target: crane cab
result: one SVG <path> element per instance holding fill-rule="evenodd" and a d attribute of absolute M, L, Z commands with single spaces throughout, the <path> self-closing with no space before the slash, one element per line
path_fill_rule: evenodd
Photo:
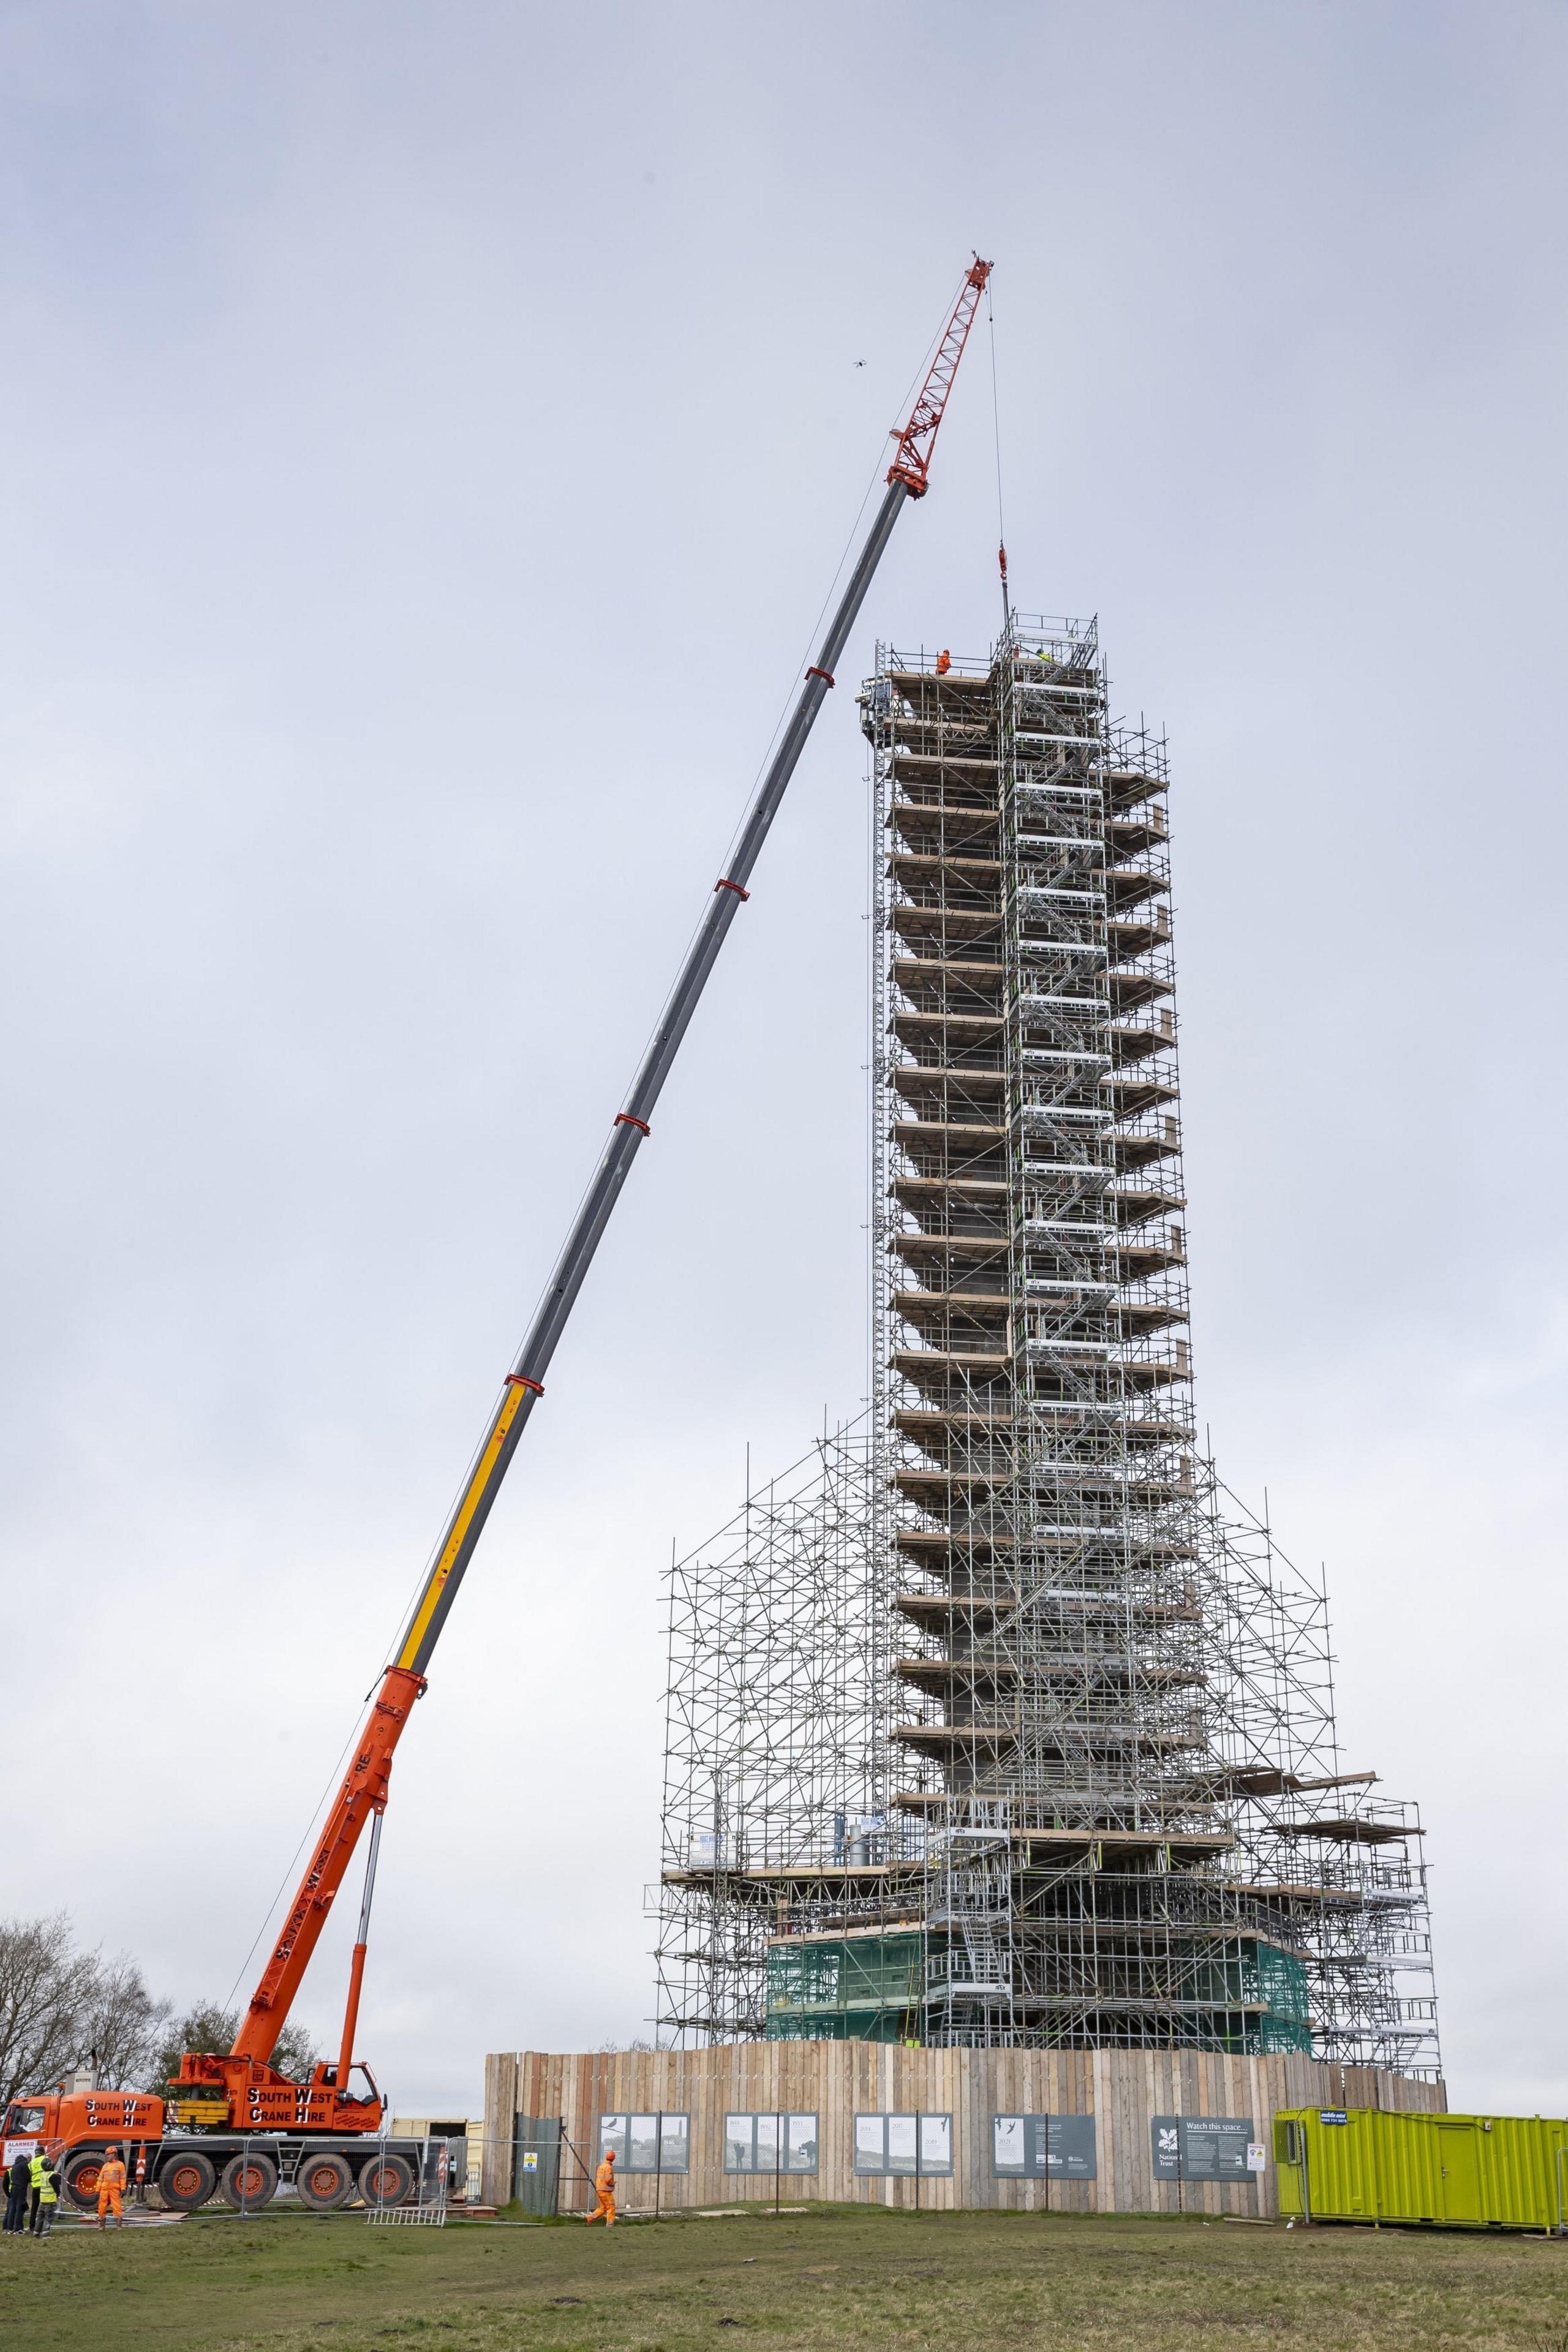
<path fill-rule="evenodd" d="M 14 2143 L 30 2140 L 50 2151 L 88 2142 L 126 2142 L 159 2139 L 163 2134 L 164 2107 L 162 2099 L 136 2092 L 90 2092 L 32 2095 L 12 2102 L 5 2116 L 4 2137 L 6 2148 L 14 2150 Z"/>

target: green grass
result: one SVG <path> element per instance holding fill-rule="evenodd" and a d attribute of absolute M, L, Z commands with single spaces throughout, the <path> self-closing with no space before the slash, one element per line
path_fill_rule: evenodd
<path fill-rule="evenodd" d="M 481 2352 L 538 2347 L 541 2352 L 782 2352 L 852 2346 L 868 2352 L 1013 2352 L 1039 2346 L 1068 2352 L 1226 2352 L 1262 2346 L 1286 2352 L 1428 2352 L 1448 2346 L 1568 2352 L 1568 2242 L 1499 2236 L 1321 2228 L 1310 2231 L 1194 2221 L 992 2214 L 900 2215 L 876 2209 L 820 2207 L 801 2217 L 671 2221 L 588 2231 L 580 2225 L 390 2230 L 351 2217 L 195 2218 L 175 2227 L 111 2235 L 63 2228 L 47 2243 L 0 2237 L 0 2343 L 24 2352 L 95 2352 L 127 2343 L 152 2352 L 372 2352 L 372 2347 Z"/>

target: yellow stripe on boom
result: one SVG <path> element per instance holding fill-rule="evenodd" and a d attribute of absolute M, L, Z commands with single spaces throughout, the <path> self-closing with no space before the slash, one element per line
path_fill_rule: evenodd
<path fill-rule="evenodd" d="M 424 1590 L 395 1662 L 398 1668 L 412 1668 L 425 1633 L 464 1544 L 476 1510 L 490 1477 L 505 1438 L 527 1391 L 521 1385 L 509 1383 L 484 1447 L 449 1528 L 447 1537 Z"/>

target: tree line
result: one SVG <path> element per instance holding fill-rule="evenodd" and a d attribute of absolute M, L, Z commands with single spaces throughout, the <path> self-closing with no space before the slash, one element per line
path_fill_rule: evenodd
<path fill-rule="evenodd" d="M 96 2086 L 171 2096 L 184 2052 L 226 2053 L 240 2023 L 238 2011 L 209 2000 L 177 2015 L 173 2002 L 153 1997 L 138 1963 L 123 1953 L 111 1958 L 79 1944 L 68 1914 L 62 1913 L 28 1919 L 0 1920 L 0 2108 L 20 2095 L 51 2090 L 82 2066 L 91 2065 Z M 307 2028 L 286 2026 L 271 2063 L 293 2080 L 306 2081 L 318 2057 Z"/>

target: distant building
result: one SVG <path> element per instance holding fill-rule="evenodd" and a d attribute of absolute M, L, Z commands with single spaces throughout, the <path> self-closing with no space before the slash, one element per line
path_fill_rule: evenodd
<path fill-rule="evenodd" d="M 388 2127 L 392 2137 L 446 2144 L 448 2151 L 447 2188 L 450 2197 L 478 2202 L 484 2160 L 485 2119 L 413 2117 L 395 2118 Z"/>

